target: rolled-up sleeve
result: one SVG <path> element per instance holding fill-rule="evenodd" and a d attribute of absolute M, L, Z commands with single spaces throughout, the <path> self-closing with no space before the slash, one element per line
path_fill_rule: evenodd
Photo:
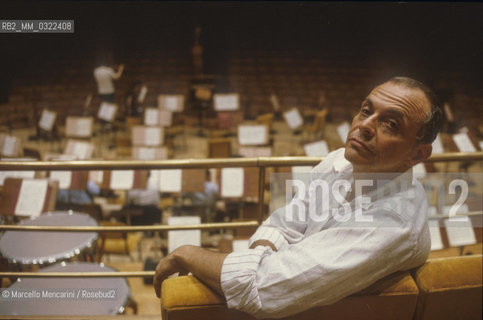
<path fill-rule="evenodd" d="M 250 313 L 256 312 L 259 308 L 260 302 L 258 301 L 259 297 L 255 280 L 262 258 L 267 255 L 273 253 L 271 247 L 260 246 L 259 247 L 238 252 L 230 253 L 224 260 L 221 273 L 221 286 L 227 302 L 228 307 L 238 309 Z"/>

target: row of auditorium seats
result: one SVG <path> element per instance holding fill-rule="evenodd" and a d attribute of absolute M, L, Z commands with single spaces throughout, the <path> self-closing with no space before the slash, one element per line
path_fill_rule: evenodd
<path fill-rule="evenodd" d="M 322 93 L 326 95 L 326 103 L 331 109 L 332 120 L 338 121 L 350 119 L 350 112 L 357 109 L 362 98 L 379 79 L 377 72 L 341 57 L 324 53 L 315 53 L 268 51 L 241 51 L 228 53 L 227 78 L 219 81 L 228 81 L 231 90 L 239 93 L 243 100 L 242 108 L 246 107 L 249 116 L 274 111 L 269 99 L 270 94 L 274 93 L 278 95 L 282 109 L 297 107 L 303 109 L 319 107 L 318 100 Z M 46 61 L 44 67 L 38 65 L 38 70 L 26 71 L 16 74 L 9 97 L 9 103 L 1 108 L 9 108 L 11 121 L 25 127 L 32 127 L 34 119 L 25 117 L 35 106 L 38 113 L 45 107 L 51 108 L 58 113 L 60 119 L 82 107 L 87 95 L 95 93 L 95 85 L 92 74 L 94 57 L 83 57 L 82 61 L 72 56 L 72 61 L 64 58 L 59 61 Z M 139 80 L 148 86 L 148 93 L 145 101 L 145 105 L 155 105 L 157 93 L 170 93 L 187 94 L 192 74 L 190 53 L 176 50 L 165 51 L 158 50 L 142 52 L 128 52 L 116 62 L 126 63 L 125 75 L 116 83 L 119 101 L 122 105 L 122 99 L 134 81 Z M 476 97 L 466 92 L 465 88 L 459 88 L 458 81 L 454 81 L 453 107 L 457 118 L 480 119 L 482 113 L 483 101 L 481 96 Z M 97 99 L 92 102 L 96 108 Z"/>
<path fill-rule="evenodd" d="M 409 320 L 452 320 L 456 319 L 467 320 L 480 320 L 482 313 L 482 255 L 477 255 L 435 259 L 429 260 L 422 266 L 410 272 L 399 272 L 380 280 L 364 290 L 346 298 L 332 305 L 314 308 L 296 315 L 284 318 L 288 320 L 308 320 L 335 319 L 348 320 L 354 319 Z M 184 276 L 170 279 L 164 281 L 162 287 L 161 308 L 163 320 L 207 319 L 218 320 L 226 319 L 237 320 L 247 320 L 256 319 L 247 314 L 237 311 L 228 309 L 223 298 L 216 294 L 193 276 Z"/>

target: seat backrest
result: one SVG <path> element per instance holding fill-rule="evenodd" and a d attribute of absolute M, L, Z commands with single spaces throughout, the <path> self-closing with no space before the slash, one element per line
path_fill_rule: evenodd
<path fill-rule="evenodd" d="M 409 320 L 413 318 L 418 294 L 418 289 L 411 276 L 408 272 L 398 272 L 378 281 L 368 288 L 359 293 L 346 298 L 332 305 L 315 308 L 306 311 L 283 319 L 288 320 L 318 320 L 322 319 L 341 320 L 354 319 Z M 161 301 L 162 319 L 167 320 L 203 319 L 220 320 L 224 319 L 251 320 L 256 319 L 245 313 L 227 308 L 224 299 L 216 294 L 193 276 L 186 276 L 164 280 L 162 286 L 162 294 Z"/>
<path fill-rule="evenodd" d="M 482 255 L 463 256 L 434 259 L 429 261 L 415 272 L 414 277 L 420 291 L 416 311 L 415 320 L 424 319 L 424 320 L 459 319 L 471 320 L 472 319 L 481 319 L 482 313 Z"/>

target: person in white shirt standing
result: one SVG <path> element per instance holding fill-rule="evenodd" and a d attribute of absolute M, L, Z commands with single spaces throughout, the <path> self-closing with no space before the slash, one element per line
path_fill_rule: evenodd
<path fill-rule="evenodd" d="M 159 262 L 154 279 L 154 287 L 158 298 L 161 294 L 161 283 L 173 273 L 191 273 L 226 299 L 228 307 L 246 312 L 258 318 L 277 318 L 296 314 L 310 308 L 334 303 L 369 286 L 378 280 L 394 272 L 414 268 L 424 263 L 430 251 L 430 239 L 427 218 L 428 206 L 424 190 L 419 182 L 412 177 L 412 167 L 428 158 L 432 151 L 431 143 L 435 139 L 441 125 L 441 112 L 433 92 L 423 84 L 410 78 L 396 77 L 374 88 L 363 101 L 359 112 L 353 119 L 344 148 L 332 152 L 312 170 L 310 187 L 298 191 L 291 203 L 274 211 L 252 236 L 247 250 L 228 254 L 214 252 L 194 246 L 179 247 Z M 330 192 L 317 196 L 325 184 Z"/>
<path fill-rule="evenodd" d="M 114 69 L 103 64 L 94 70 L 94 76 L 97 83 L 98 91 L 101 101 L 106 102 L 114 102 L 115 95 L 115 89 L 113 81 L 120 79 L 124 70 L 124 66 L 122 63 L 115 72 Z"/>

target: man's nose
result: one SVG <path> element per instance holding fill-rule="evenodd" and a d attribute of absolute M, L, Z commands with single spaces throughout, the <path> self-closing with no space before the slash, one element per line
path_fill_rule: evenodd
<path fill-rule="evenodd" d="M 362 121 L 360 124 L 360 130 L 362 137 L 366 140 L 370 140 L 375 134 L 375 130 L 376 120 L 374 116 L 370 116 Z"/>

